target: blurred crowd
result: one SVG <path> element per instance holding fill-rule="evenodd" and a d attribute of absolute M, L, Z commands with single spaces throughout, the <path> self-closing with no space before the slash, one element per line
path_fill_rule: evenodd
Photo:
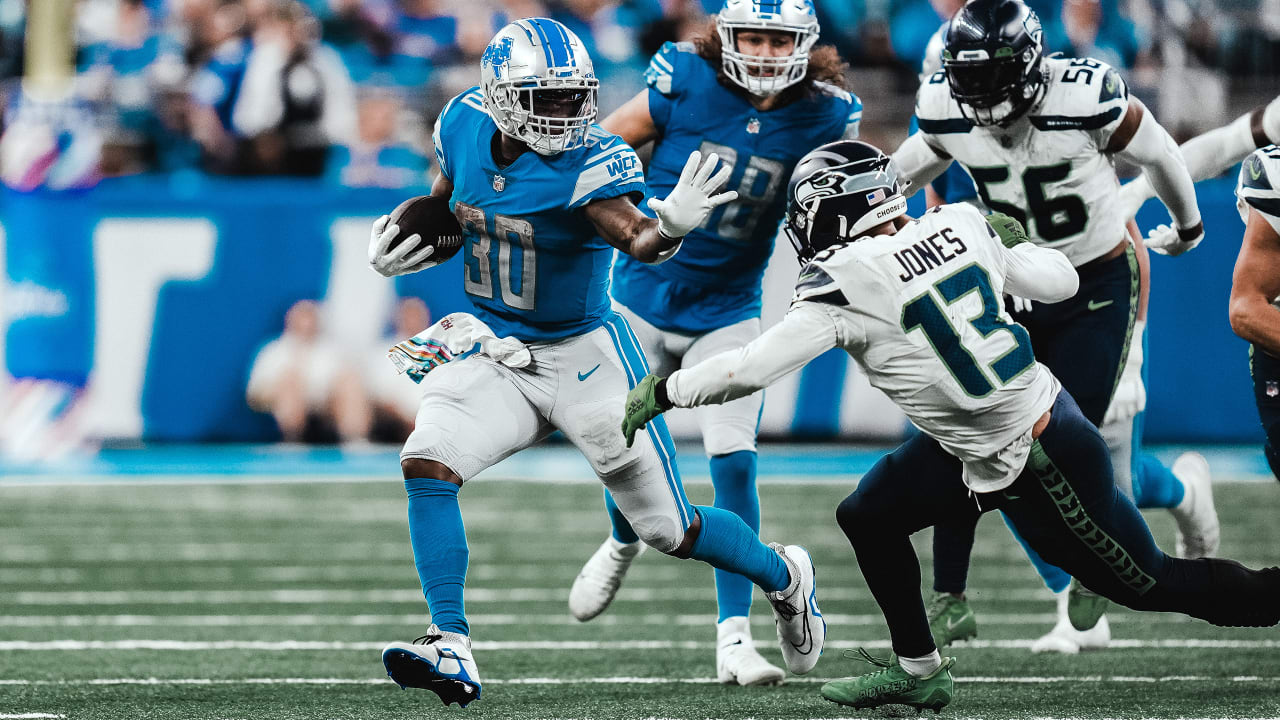
<path fill-rule="evenodd" d="M 584 38 L 602 81 L 600 104 L 605 113 L 639 90 L 643 67 L 662 42 L 689 37 L 720 4 L 715 0 L 79 0 L 75 28 L 78 112 L 100 129 L 100 173 L 107 176 L 194 169 L 217 174 L 312 176 L 349 186 L 406 187 L 425 183 L 430 174 L 430 124 L 447 97 L 477 82 L 478 61 L 490 36 L 511 18 L 546 15 L 564 23 Z M 1234 80 L 1261 76 L 1271 83 L 1280 71 L 1280 0 L 1029 0 L 1044 22 L 1048 50 L 1097 57 L 1137 76 L 1137 85 L 1159 86 L 1166 68 L 1184 68 L 1191 85 L 1225 86 Z M 816 0 L 825 42 L 835 44 L 855 69 L 873 67 L 915 74 L 930 36 L 962 0 Z M 4 81 L 5 123 L 11 125 L 19 104 L 16 79 L 22 75 L 26 9 L 33 0 L 0 0 L 0 81 Z M 40 146 L 25 152 L 39 158 Z"/>

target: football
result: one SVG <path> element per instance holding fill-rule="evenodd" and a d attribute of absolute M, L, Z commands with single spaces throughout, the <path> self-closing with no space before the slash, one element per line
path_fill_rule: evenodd
<path fill-rule="evenodd" d="M 463 242 L 463 231 L 452 211 L 446 198 L 424 195 L 408 199 L 395 208 L 390 215 L 390 224 L 398 225 L 400 230 L 387 249 L 393 250 L 414 234 L 420 235 L 419 248 L 430 245 L 435 247 L 429 258 L 429 267 L 445 262 L 458 252 Z"/>

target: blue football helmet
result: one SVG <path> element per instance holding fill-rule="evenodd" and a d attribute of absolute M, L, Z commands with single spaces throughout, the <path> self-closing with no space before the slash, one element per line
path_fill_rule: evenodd
<path fill-rule="evenodd" d="M 584 146 L 589 128 L 596 121 L 598 80 L 594 74 L 591 60 L 580 38 L 559 22 L 544 18 L 531 18 L 513 22 L 498 32 L 491 41 L 481 59 L 481 88 L 485 108 L 501 132 L 525 143 L 540 155 L 552 155 Z"/>

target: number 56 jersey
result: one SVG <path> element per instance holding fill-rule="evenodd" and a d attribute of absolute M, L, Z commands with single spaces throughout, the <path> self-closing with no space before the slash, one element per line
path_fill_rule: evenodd
<path fill-rule="evenodd" d="M 645 190 L 642 168 L 632 148 L 618 137 L 592 125 L 585 146 L 547 157 L 528 150 L 507 167 L 498 167 L 491 148 L 497 128 L 483 107 L 479 88 L 473 88 L 449 101 L 436 124 L 434 142 L 441 171 L 453 184 L 451 207 L 464 231 L 463 263 L 464 288 L 479 317 L 500 337 L 509 336 L 525 341 L 551 341 L 579 335 L 601 326 L 611 307 L 607 291 L 614 249 L 599 238 L 582 210 L 589 202 L 625 195 L 641 198 Z"/>
<path fill-rule="evenodd" d="M 952 96 L 943 70 L 932 75 L 918 90 L 916 110 L 920 131 L 933 150 L 953 158 L 971 175 L 983 203 L 993 212 L 1002 212 L 1020 220 L 1032 242 L 1064 252 L 1076 268 L 1107 253 L 1126 238 L 1125 223 L 1118 201 L 1119 182 L 1107 147 L 1125 117 L 1131 97 L 1118 72 L 1093 58 L 1044 58 L 1045 84 L 1041 97 L 1026 114 L 1006 128 L 973 126 L 964 116 Z"/>

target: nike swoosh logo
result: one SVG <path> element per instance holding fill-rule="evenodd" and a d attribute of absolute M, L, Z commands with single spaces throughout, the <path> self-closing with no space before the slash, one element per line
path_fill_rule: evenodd
<path fill-rule="evenodd" d="M 948 631 L 954 630 L 958 625 L 971 617 L 973 613 L 968 613 L 958 619 L 954 623 L 949 619 L 946 623 Z"/>
<path fill-rule="evenodd" d="M 1251 178 L 1256 181 L 1262 176 L 1262 168 L 1261 163 L 1255 160 L 1255 161 L 1249 163 L 1248 168 Z"/>
<path fill-rule="evenodd" d="M 578 372 L 577 377 L 579 381 L 584 381 L 592 375 L 600 366 L 600 364 L 598 364 L 586 373 Z"/>
<path fill-rule="evenodd" d="M 1095 311 L 1113 304 L 1115 300 L 1109 300 L 1101 302 L 1090 300 L 1086 308 L 1090 311 Z"/>

